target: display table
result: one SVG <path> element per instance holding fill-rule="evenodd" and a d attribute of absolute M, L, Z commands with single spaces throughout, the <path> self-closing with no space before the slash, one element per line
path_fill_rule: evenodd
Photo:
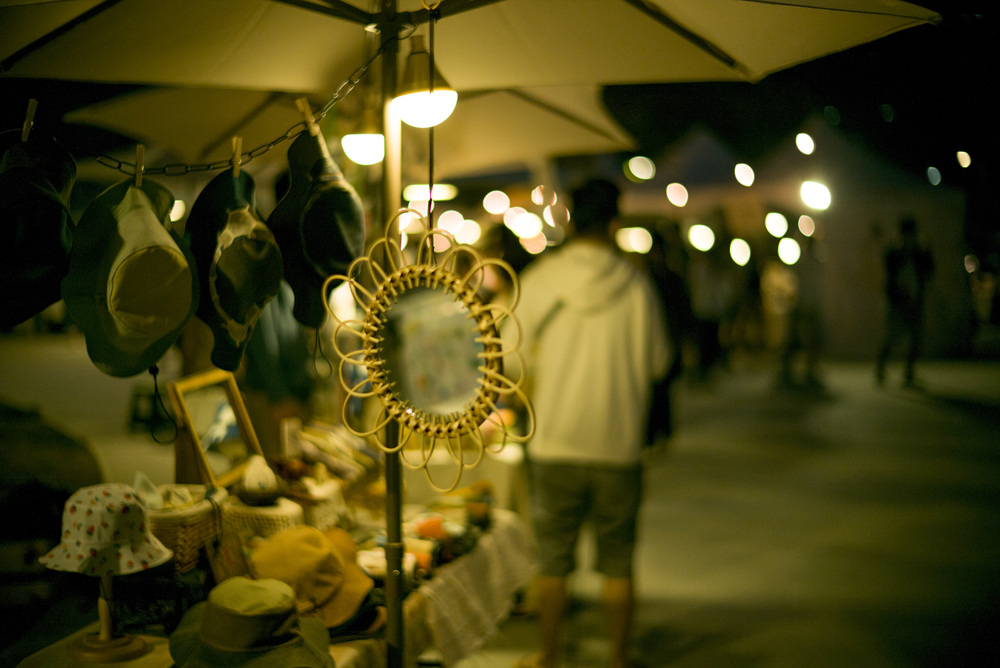
<path fill-rule="evenodd" d="M 450 666 L 472 653 L 494 634 L 513 606 L 515 593 L 527 584 L 534 572 L 534 547 L 528 526 L 514 512 L 494 508 L 490 528 L 469 553 L 437 569 L 432 578 L 421 583 L 403 602 L 405 666 L 410 667 L 417 665 L 417 658 L 431 648 L 438 649 L 443 666 Z M 384 638 L 331 643 L 330 650 L 338 668 L 372 668 L 386 665 L 386 644 Z M 25 659 L 18 668 L 50 667 L 75 667 L 81 665 L 67 656 L 66 649 L 73 640 L 96 629 L 96 623 Z M 129 668 L 169 668 L 173 663 L 169 654 L 168 639 L 162 636 L 140 635 L 151 647 L 151 651 L 139 659 L 111 664 L 85 664 L 89 666 Z"/>

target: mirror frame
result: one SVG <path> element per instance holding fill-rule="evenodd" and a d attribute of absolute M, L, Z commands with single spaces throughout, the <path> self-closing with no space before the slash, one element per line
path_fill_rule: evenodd
<path fill-rule="evenodd" d="M 182 447 L 181 441 L 186 440 L 191 450 L 190 457 L 194 459 L 203 484 L 213 487 L 229 487 L 239 481 L 248 462 L 244 461 L 219 476 L 214 475 L 205 456 L 200 440 L 185 399 L 185 395 L 207 387 L 222 386 L 233 411 L 240 434 L 248 452 L 248 457 L 254 454 L 264 456 L 235 378 L 231 372 L 219 369 L 211 369 L 187 376 L 167 384 L 167 391 L 172 405 L 174 409 L 179 432 L 177 445 Z M 182 456 L 179 451 L 176 456 L 179 472 Z M 185 438 L 181 437 L 180 432 L 184 432 Z"/>
<path fill-rule="evenodd" d="M 430 413 L 399 397 L 388 375 L 381 333 L 387 323 L 389 314 L 399 299 L 409 291 L 420 288 L 434 290 L 454 299 L 475 323 L 470 329 L 470 335 L 477 331 L 484 348 L 480 363 L 482 369 L 480 378 L 487 374 L 502 375 L 501 349 L 495 317 L 485 306 L 477 293 L 458 276 L 441 266 L 425 265 L 414 265 L 400 268 L 379 285 L 367 310 L 364 321 L 363 359 L 368 369 L 368 377 L 374 393 L 380 396 L 388 414 L 407 429 L 434 438 L 447 438 L 466 434 L 486 419 L 500 394 L 482 381 L 464 410 L 445 415 Z"/>

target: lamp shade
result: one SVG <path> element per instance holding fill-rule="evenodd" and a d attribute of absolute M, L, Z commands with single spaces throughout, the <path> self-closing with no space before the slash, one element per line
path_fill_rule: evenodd
<path fill-rule="evenodd" d="M 432 67 L 430 53 L 424 48 L 422 36 L 411 37 L 411 51 L 407 59 L 402 80 L 392 104 L 400 119 L 409 125 L 422 128 L 431 127 L 441 123 L 451 115 L 457 102 L 457 93 L 447 82 L 436 68 Z M 433 68 L 433 80 L 431 74 Z"/>
<path fill-rule="evenodd" d="M 385 143 L 384 136 L 379 130 L 375 121 L 375 115 L 374 108 L 369 106 L 364 109 L 357 132 L 346 135 L 341 139 L 342 148 L 349 159 L 360 165 L 370 165 L 378 163 L 384 159 L 385 151 Z"/>

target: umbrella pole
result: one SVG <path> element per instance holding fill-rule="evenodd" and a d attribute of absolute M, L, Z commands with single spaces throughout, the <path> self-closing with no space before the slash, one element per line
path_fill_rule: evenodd
<path fill-rule="evenodd" d="M 402 481 L 400 454 L 395 450 L 399 437 L 399 426 L 393 419 L 386 424 L 385 443 L 388 450 L 385 454 L 386 507 L 386 580 L 385 587 L 387 616 L 386 639 L 387 651 L 386 662 L 387 668 L 402 668 L 404 660 L 404 631 L 403 602 L 405 581 L 402 566 L 404 547 L 401 533 Z M 381 98 L 383 133 L 385 140 L 385 156 L 383 162 L 382 202 L 378 210 L 381 215 L 376 220 L 386 221 L 398 205 L 401 187 L 401 130 L 399 120 L 390 112 L 389 104 L 396 92 L 399 26 L 395 0 L 382 0 L 380 23 L 381 38 L 385 49 L 381 58 L 382 68 L 382 94 Z"/>

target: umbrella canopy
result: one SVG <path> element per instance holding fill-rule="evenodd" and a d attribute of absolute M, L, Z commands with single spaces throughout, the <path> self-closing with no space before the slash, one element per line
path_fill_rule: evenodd
<path fill-rule="evenodd" d="M 485 91 L 463 95 L 451 118 L 435 130 L 435 172 L 444 177 L 468 176 L 503 168 L 534 168 L 551 157 L 620 151 L 633 147 L 630 137 L 609 117 L 596 86 L 575 86 L 525 90 Z M 232 156 L 231 137 L 241 136 L 244 153 L 273 141 L 303 121 L 292 94 L 238 89 L 154 87 L 143 88 L 80 108 L 63 116 L 65 123 L 103 127 L 138 142 L 160 147 L 169 159 L 194 164 L 223 162 Z M 427 163 L 430 142 L 428 131 L 405 128 L 404 173 L 415 172 L 414 178 L 428 178 L 420 168 Z M 337 108 L 340 113 L 329 117 L 325 133 L 331 139 L 352 129 L 357 112 L 356 103 Z M 284 158 L 284 149 L 257 155 L 246 167 L 255 173 Z"/>
<path fill-rule="evenodd" d="M 444 0 L 436 7 L 441 17 L 434 52 L 439 68 L 457 90 L 567 85 L 686 81 L 756 80 L 781 69 L 876 39 L 912 26 L 937 20 L 937 14 L 900 0 L 698 0 Z M 0 70 L 7 76 L 276 90 L 318 93 L 327 91 L 359 66 L 366 40 L 365 24 L 385 29 L 393 25 L 406 35 L 407 26 L 426 22 L 430 15 L 423 0 L 374 3 L 340 0 L 174 0 L 165 3 L 144 0 L 6 0 L 0 4 L 0 20 L 6 28 L 0 39 Z M 374 4 L 396 5 L 397 15 L 365 9 Z"/>

